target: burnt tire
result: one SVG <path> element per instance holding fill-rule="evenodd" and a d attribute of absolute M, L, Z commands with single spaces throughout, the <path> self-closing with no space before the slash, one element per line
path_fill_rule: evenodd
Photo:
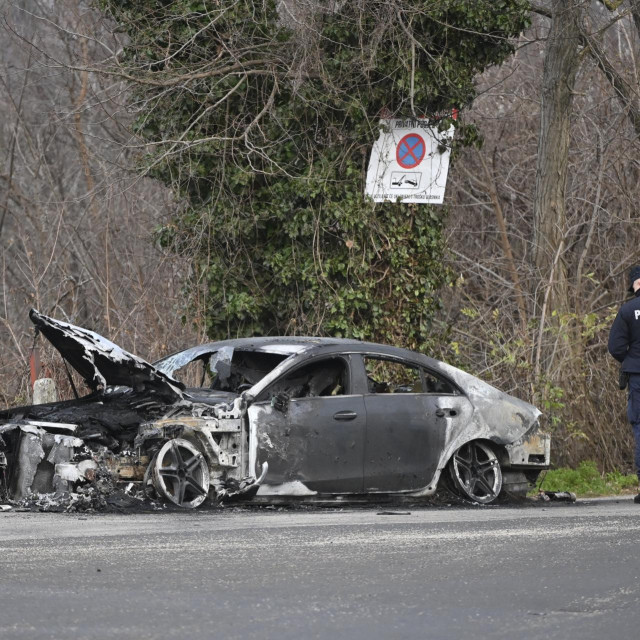
<path fill-rule="evenodd" d="M 454 493 L 459 496 L 479 504 L 490 504 L 497 499 L 502 489 L 502 474 L 498 458 L 493 450 L 486 443 L 478 441 L 471 441 L 461 446 L 452 456 L 447 467 L 449 483 Z"/>
<path fill-rule="evenodd" d="M 521 502 L 527 499 L 528 492 L 535 486 L 535 480 L 539 472 L 534 472 L 533 474 L 510 470 L 503 470 L 503 484 L 501 498 L 506 502 Z"/>

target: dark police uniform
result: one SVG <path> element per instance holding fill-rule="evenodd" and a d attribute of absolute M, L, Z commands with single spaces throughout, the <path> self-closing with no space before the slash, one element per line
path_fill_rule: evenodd
<path fill-rule="evenodd" d="M 629 392 L 627 410 L 627 416 L 633 429 L 635 441 L 635 462 L 637 473 L 640 480 L 640 289 L 633 299 L 624 304 L 620 309 L 611 328 L 609 337 L 608 346 L 609 353 L 622 364 L 622 370 L 629 374 Z M 640 269 L 636 275 L 640 279 Z M 634 270 L 631 276 L 633 282 Z"/>

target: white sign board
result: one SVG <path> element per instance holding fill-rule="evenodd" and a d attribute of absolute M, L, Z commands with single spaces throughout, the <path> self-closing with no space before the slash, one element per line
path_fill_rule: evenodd
<path fill-rule="evenodd" d="M 381 120 L 381 134 L 373 146 L 367 174 L 365 193 L 373 198 L 374 202 L 399 201 L 406 203 L 420 203 L 439 204 L 443 202 L 448 172 L 451 142 L 455 129 L 452 125 L 448 130 L 440 132 L 435 128 L 430 127 L 427 120 L 394 118 Z"/>

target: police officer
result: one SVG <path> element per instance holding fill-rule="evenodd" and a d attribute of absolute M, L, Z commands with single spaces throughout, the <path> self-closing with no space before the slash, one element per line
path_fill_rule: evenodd
<path fill-rule="evenodd" d="M 634 294 L 634 298 L 624 304 L 620 309 L 611 328 L 609 337 L 608 346 L 609 353 L 622 364 L 621 369 L 628 377 L 629 392 L 628 396 L 627 415 L 633 429 L 635 441 L 635 463 L 637 473 L 640 481 L 640 266 L 635 266 L 630 269 L 629 280 L 629 292 Z M 635 503 L 640 503 L 640 493 L 634 499 Z"/>

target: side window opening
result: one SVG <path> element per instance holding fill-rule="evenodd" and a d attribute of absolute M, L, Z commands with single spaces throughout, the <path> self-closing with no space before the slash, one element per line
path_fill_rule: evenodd
<path fill-rule="evenodd" d="M 420 368 L 415 366 L 392 360 L 377 357 L 365 356 L 364 361 L 367 377 L 368 392 L 377 394 L 384 393 L 420 393 L 424 392 L 423 382 Z"/>
<path fill-rule="evenodd" d="M 331 358 L 313 362 L 296 369 L 281 379 L 275 382 L 269 390 L 269 395 L 272 397 L 281 393 L 286 393 L 291 399 L 311 397 L 320 397 L 344 395 L 347 393 L 348 379 L 347 363 L 341 358 Z"/>
<path fill-rule="evenodd" d="M 422 370 L 424 379 L 425 391 L 428 393 L 449 394 L 453 395 L 457 393 L 457 391 L 449 381 L 427 370 Z"/>

